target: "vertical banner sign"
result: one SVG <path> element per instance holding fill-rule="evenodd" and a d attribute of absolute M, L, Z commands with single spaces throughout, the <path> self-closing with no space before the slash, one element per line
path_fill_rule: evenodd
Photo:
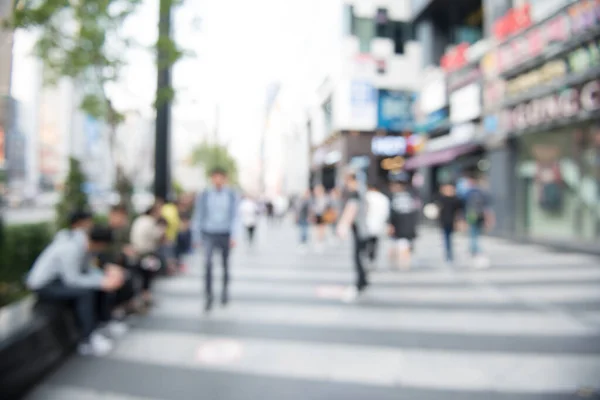
<path fill-rule="evenodd" d="M 381 90 L 379 92 L 378 117 L 378 129 L 382 129 L 390 131 L 401 131 L 412 130 L 414 126 L 413 107 L 415 100 L 415 96 L 413 93 L 401 91 Z"/>
<path fill-rule="evenodd" d="M 362 128 L 367 128 L 376 125 L 377 115 L 377 91 L 371 83 L 364 81 L 353 81 L 351 85 L 351 111 L 350 115 L 352 120 L 352 125 Z"/>

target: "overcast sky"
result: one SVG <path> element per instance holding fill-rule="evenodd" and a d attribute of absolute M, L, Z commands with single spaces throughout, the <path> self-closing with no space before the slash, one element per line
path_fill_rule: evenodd
<path fill-rule="evenodd" d="M 282 82 L 293 91 L 298 91 L 298 101 L 301 102 L 322 75 L 336 37 L 335 13 L 339 10 L 339 0 L 188 0 L 175 12 L 174 25 L 177 43 L 196 54 L 181 61 L 174 69 L 173 82 L 178 94 L 174 111 L 173 126 L 174 144 L 177 154 L 181 156 L 189 149 L 189 141 L 197 141 L 202 134 L 193 129 L 204 121 L 210 130 L 214 125 L 216 104 L 220 105 L 220 129 L 222 140 L 230 144 L 232 151 L 242 163 L 254 161 L 263 124 L 266 86 L 271 82 Z M 155 72 L 152 55 L 144 50 L 130 52 L 130 64 L 119 90 L 115 91 L 118 105 L 122 108 L 146 109 L 150 113 L 155 85 Z M 157 0 L 147 0 L 136 17 L 125 28 L 126 32 L 148 47 L 155 40 Z"/>

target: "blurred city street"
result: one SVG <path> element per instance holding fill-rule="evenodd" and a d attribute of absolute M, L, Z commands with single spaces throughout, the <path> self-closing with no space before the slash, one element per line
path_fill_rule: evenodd
<path fill-rule="evenodd" d="M 371 278 L 371 289 L 355 303 L 344 303 L 341 296 L 353 277 L 349 245 L 331 243 L 322 254 L 298 252 L 295 229 L 285 226 L 259 229 L 259 244 L 254 250 L 240 244 L 235 253 L 231 305 L 224 309 L 217 307 L 210 316 L 203 315 L 202 278 L 199 259 L 192 260 L 188 274 L 159 281 L 156 288 L 158 304 L 148 317 L 132 322 L 132 331 L 120 341 L 114 352 L 106 358 L 72 357 L 32 393 L 27 400 L 158 399 L 170 400 L 295 399 L 385 399 L 396 400 L 483 399 L 538 400 L 595 398 L 594 390 L 600 389 L 600 262 L 589 255 L 557 253 L 545 248 L 487 238 L 484 243 L 493 265 L 487 270 L 442 267 L 440 234 L 425 227 L 415 248 L 419 266 L 408 272 L 389 271 L 385 256 Z M 460 239 L 457 248 L 466 254 L 466 243 Z"/>

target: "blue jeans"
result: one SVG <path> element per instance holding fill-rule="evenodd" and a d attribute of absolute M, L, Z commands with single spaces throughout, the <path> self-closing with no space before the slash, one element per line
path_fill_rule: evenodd
<path fill-rule="evenodd" d="M 308 241 L 309 235 L 309 226 L 308 222 L 300 222 L 298 224 L 300 231 L 300 242 L 305 245 Z"/>
<path fill-rule="evenodd" d="M 454 230 L 452 226 L 445 226 L 447 227 L 443 227 L 443 235 L 444 239 L 446 260 L 449 262 L 453 262 L 453 240 L 452 242 Z"/>
<path fill-rule="evenodd" d="M 470 249 L 471 255 L 475 256 L 479 255 L 481 251 L 479 241 L 482 229 L 481 224 L 469 224 L 469 231 Z"/>

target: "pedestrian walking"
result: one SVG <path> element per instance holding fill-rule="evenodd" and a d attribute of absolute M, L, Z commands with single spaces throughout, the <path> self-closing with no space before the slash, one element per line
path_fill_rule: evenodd
<path fill-rule="evenodd" d="M 323 186 L 319 185 L 314 188 L 313 204 L 312 207 L 314 222 L 316 226 L 316 247 L 317 251 L 322 251 L 324 248 L 326 238 L 327 220 L 326 214 L 330 208 L 330 202 Z"/>
<path fill-rule="evenodd" d="M 456 187 L 451 183 L 446 183 L 441 186 L 439 194 L 435 200 L 435 203 L 438 209 L 438 218 L 441 230 L 442 230 L 445 250 L 445 261 L 449 264 L 453 264 L 454 260 L 453 237 L 455 231 L 463 208 L 463 203 L 457 194 Z"/>
<path fill-rule="evenodd" d="M 391 236 L 393 243 L 391 255 L 393 263 L 398 267 L 404 269 L 410 269 L 412 262 L 412 255 L 418 220 L 419 209 L 420 207 L 419 200 L 416 196 L 410 189 L 410 177 L 405 173 L 401 173 L 390 177 L 391 202 L 389 232 Z"/>
<path fill-rule="evenodd" d="M 258 222 L 259 209 L 257 203 L 251 197 L 247 195 L 243 197 L 240 206 L 240 213 L 242 221 L 246 234 L 248 246 L 252 246 L 254 242 L 255 233 Z"/>
<path fill-rule="evenodd" d="M 311 213 L 312 213 L 311 208 L 311 190 L 307 189 L 302 198 L 301 197 L 296 205 L 296 222 L 298 226 L 300 233 L 300 242 L 301 250 L 305 250 L 308 244 L 309 236 Z"/>
<path fill-rule="evenodd" d="M 219 250 L 221 254 L 223 270 L 223 285 L 221 295 L 221 302 L 224 306 L 228 304 L 229 300 L 228 286 L 229 282 L 229 259 L 230 251 L 236 244 L 236 239 L 239 231 L 238 222 L 239 205 L 238 196 L 234 189 L 227 185 L 227 174 L 225 170 L 220 168 L 215 168 L 210 172 L 212 185 L 197 196 L 195 204 L 195 211 L 193 219 L 194 232 L 197 242 L 201 244 L 204 250 L 205 282 L 205 311 L 209 312 L 212 308 L 213 302 L 213 288 L 212 284 L 213 256 L 214 250 Z"/>
<path fill-rule="evenodd" d="M 470 253 L 473 259 L 473 266 L 476 268 L 485 268 L 489 267 L 489 261 L 482 253 L 480 245 L 480 238 L 485 229 L 491 229 L 495 223 L 495 216 L 491 207 L 491 197 L 481 184 L 477 170 L 469 170 L 466 176 L 468 189 L 464 195 L 464 219 L 466 223 L 468 231 L 470 247 Z"/>
<path fill-rule="evenodd" d="M 366 195 L 366 225 L 367 229 L 366 252 L 371 268 L 375 268 L 378 252 L 379 239 L 385 235 L 390 212 L 390 201 L 388 197 L 379 191 L 375 185 L 369 185 Z"/>
<path fill-rule="evenodd" d="M 365 247 L 366 229 L 366 212 L 365 197 L 363 193 L 360 193 L 358 181 L 356 173 L 348 173 L 345 179 L 345 183 L 348 193 L 348 197 L 338 224 L 337 233 L 341 238 L 345 238 L 351 230 L 353 237 L 353 248 L 352 252 L 356 276 L 356 281 L 355 286 L 350 288 L 344 297 L 344 301 L 353 301 L 366 290 L 368 283 L 367 274 L 362 259 Z"/>

